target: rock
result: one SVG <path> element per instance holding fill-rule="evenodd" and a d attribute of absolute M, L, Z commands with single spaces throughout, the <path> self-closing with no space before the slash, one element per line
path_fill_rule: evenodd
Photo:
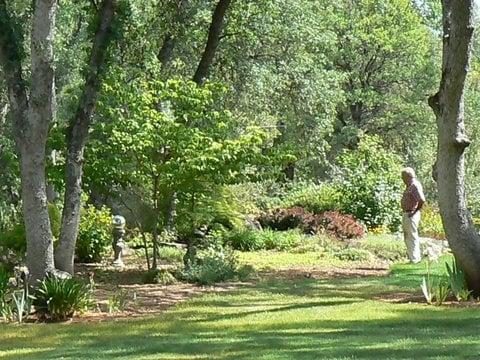
<path fill-rule="evenodd" d="M 424 256 L 431 260 L 437 260 L 441 256 L 449 252 L 449 247 L 447 241 L 430 238 L 420 238 L 420 244 L 423 258 Z"/>
<path fill-rule="evenodd" d="M 246 217 L 245 220 L 245 227 L 249 230 L 262 230 L 262 227 L 259 221 L 252 217 Z"/>
<path fill-rule="evenodd" d="M 70 273 L 56 269 L 53 269 L 48 273 L 49 275 L 54 277 L 57 279 L 63 280 L 71 278 L 72 276 Z"/>

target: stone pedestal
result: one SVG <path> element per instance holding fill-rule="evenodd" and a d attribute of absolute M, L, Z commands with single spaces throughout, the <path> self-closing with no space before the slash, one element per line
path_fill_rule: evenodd
<path fill-rule="evenodd" d="M 112 245 L 114 250 L 114 258 L 113 265 L 117 267 L 125 267 L 122 259 L 123 251 L 125 247 L 124 237 L 125 233 L 125 224 L 126 222 L 124 217 L 119 215 L 113 216 L 113 241 Z"/>

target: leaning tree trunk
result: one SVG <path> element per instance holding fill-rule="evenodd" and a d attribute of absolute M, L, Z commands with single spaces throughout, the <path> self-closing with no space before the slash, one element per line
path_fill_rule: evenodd
<path fill-rule="evenodd" d="M 162 44 L 158 53 L 157 58 L 162 66 L 162 71 L 164 73 L 171 60 L 174 49 L 179 37 L 183 32 L 185 27 L 185 23 L 187 19 L 187 13 L 186 9 L 190 0 L 179 0 L 177 4 L 177 13 L 175 17 L 176 34 L 172 32 L 168 32 L 164 37 Z"/>
<path fill-rule="evenodd" d="M 208 76 L 218 46 L 221 38 L 221 34 L 223 27 L 225 15 L 232 0 L 219 0 L 216 6 L 213 14 L 206 45 L 203 54 L 193 78 L 193 81 L 200 85 L 202 85 Z"/>
<path fill-rule="evenodd" d="M 86 79 L 85 86 L 74 118 L 67 131 L 67 152 L 65 172 L 65 191 L 61 230 L 59 243 L 55 253 L 55 263 L 58 269 L 74 274 L 74 255 L 79 226 L 81 202 L 84 152 L 92 116 L 100 87 L 101 76 L 104 69 L 105 56 L 111 37 L 111 31 L 116 5 L 116 0 L 104 0 L 99 15 L 98 27 L 94 37 Z"/>
<path fill-rule="evenodd" d="M 220 40 L 226 13 L 232 1 L 233 0 L 219 0 L 214 10 L 209 30 L 206 44 L 202 56 L 192 80 L 199 86 L 203 85 L 210 71 Z M 175 223 L 177 214 L 176 210 L 178 202 L 178 193 L 173 190 L 168 201 L 168 208 L 166 216 L 167 229 L 170 231 L 175 231 Z M 187 0 L 182 0 L 178 8 L 185 10 L 187 4 Z M 166 42 L 168 39 L 168 34 L 165 40 Z M 169 57 L 172 54 L 168 54 Z M 160 57 L 158 58 L 162 61 Z"/>
<path fill-rule="evenodd" d="M 450 246 L 455 257 L 465 272 L 468 285 L 475 295 L 480 295 L 480 237 L 473 225 L 472 219 L 466 205 L 465 186 L 465 158 L 464 153 L 470 142 L 466 136 L 464 124 L 464 94 L 465 82 L 470 60 L 474 27 L 473 22 L 474 0 L 443 0 L 443 52 L 442 75 L 439 91 L 428 100 L 436 116 L 438 128 L 438 149 L 436 171 L 440 211 L 446 235 Z"/>

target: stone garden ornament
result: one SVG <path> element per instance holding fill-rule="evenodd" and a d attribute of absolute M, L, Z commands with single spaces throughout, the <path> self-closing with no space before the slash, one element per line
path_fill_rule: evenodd
<path fill-rule="evenodd" d="M 114 250 L 114 258 L 113 265 L 117 267 L 124 267 L 124 263 L 122 259 L 122 254 L 125 247 L 124 237 L 125 233 L 125 226 L 126 222 L 124 217 L 120 215 L 115 215 L 112 220 L 113 226 L 113 241 L 112 245 Z"/>

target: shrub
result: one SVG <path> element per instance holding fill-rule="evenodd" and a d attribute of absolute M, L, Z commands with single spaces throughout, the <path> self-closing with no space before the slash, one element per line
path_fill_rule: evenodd
<path fill-rule="evenodd" d="M 0 233 L 0 247 L 11 250 L 20 255 L 26 254 L 26 232 L 24 222 L 22 218 L 20 218 L 18 223 L 12 225 L 9 229 L 4 231 Z M 56 205 L 49 203 L 48 206 L 48 211 L 51 225 L 52 233 L 55 238 L 59 238 L 58 237 L 60 233 L 61 223 L 61 215 L 60 211 Z"/>
<path fill-rule="evenodd" d="M 242 251 L 251 251 L 260 250 L 265 248 L 265 244 L 264 239 L 261 235 L 264 230 L 259 230 L 241 229 L 243 230 L 238 230 L 228 233 L 225 239 L 225 242 L 233 247 L 234 249 Z"/>
<path fill-rule="evenodd" d="M 330 235 L 339 239 L 347 239 L 360 238 L 364 236 L 365 232 L 365 227 L 357 221 L 353 216 L 340 213 L 336 211 L 329 211 L 321 214 L 316 217 L 316 225 L 318 229 L 322 228 Z"/>
<path fill-rule="evenodd" d="M 420 225 L 420 234 L 423 236 L 439 239 L 445 239 L 445 237 L 442 220 L 439 212 L 438 208 L 427 204 L 422 209 Z"/>
<path fill-rule="evenodd" d="M 353 247 L 348 247 L 337 251 L 334 255 L 335 257 L 341 260 L 350 261 L 369 261 L 373 260 L 373 256 L 370 252 L 366 250 Z"/>
<path fill-rule="evenodd" d="M 277 232 L 269 230 L 265 230 L 261 233 L 264 238 L 265 250 L 276 250 L 285 251 L 291 249 L 300 243 L 304 236 L 299 231 L 294 229 L 289 231 Z"/>
<path fill-rule="evenodd" d="M 7 302 L 7 297 L 9 290 L 9 281 L 10 275 L 6 270 L 1 267 L 0 268 L 0 316 L 2 317 L 6 317 L 8 311 L 9 305 Z"/>
<path fill-rule="evenodd" d="M 339 158 L 335 179 L 335 185 L 341 194 L 340 207 L 341 212 L 352 215 L 366 224 L 368 228 L 372 228 L 384 225 L 393 230 L 397 230 L 400 224 L 399 203 L 402 191 L 402 186 L 400 176 L 401 158 L 384 147 L 379 137 L 375 136 L 364 136 L 360 141 L 357 149 L 345 151 Z"/>
<path fill-rule="evenodd" d="M 76 251 L 77 261 L 89 263 L 101 261 L 102 257 L 112 248 L 112 219 L 110 211 L 105 206 L 98 210 L 92 205 L 85 205 L 81 211 L 81 217 L 77 242 Z"/>
<path fill-rule="evenodd" d="M 338 209 L 341 195 L 337 188 L 331 185 L 326 184 L 300 183 L 286 195 L 282 202 L 282 207 L 286 208 L 295 207 L 301 207 L 310 212 L 317 214 L 327 211 Z"/>
<path fill-rule="evenodd" d="M 267 227 L 274 230 L 283 231 L 297 228 L 301 227 L 308 231 L 311 230 L 312 226 L 315 222 L 315 218 L 313 214 L 307 211 L 301 207 L 295 206 L 297 207 L 288 208 L 286 209 L 280 208 L 273 211 L 265 214 L 261 216 L 258 220 L 263 227 Z"/>
<path fill-rule="evenodd" d="M 231 250 L 220 248 L 212 248 L 201 251 L 199 256 L 182 274 L 182 278 L 190 282 L 194 282 L 203 285 L 208 285 L 224 281 L 235 278 L 237 274 L 238 261 Z"/>
<path fill-rule="evenodd" d="M 63 320 L 73 317 L 75 313 L 84 311 L 92 306 L 91 294 L 91 290 L 90 286 L 75 278 L 61 279 L 51 276 L 47 276 L 40 284 L 35 296 L 36 300 L 35 305 L 39 311 L 54 321 Z"/>
<path fill-rule="evenodd" d="M 175 284 L 177 281 L 175 277 L 169 270 L 165 269 L 153 269 L 148 271 L 144 274 L 143 281 L 144 283 L 149 284 L 153 284 L 168 285 Z"/>
<path fill-rule="evenodd" d="M 360 242 L 359 245 L 360 248 L 370 251 L 372 253 L 378 258 L 394 262 L 399 261 L 405 258 L 406 254 L 406 249 L 405 245 L 403 241 L 396 240 L 395 238 L 386 236 L 381 237 L 377 236 L 375 237 L 368 237 Z"/>
<path fill-rule="evenodd" d="M 6 250 L 10 250 L 18 254 L 26 254 L 26 237 L 25 226 L 23 220 L 19 223 L 14 225 L 8 230 L 0 234 L 0 246 Z"/>
<path fill-rule="evenodd" d="M 108 313 L 112 314 L 113 313 L 125 310 L 128 304 L 128 294 L 129 293 L 122 289 L 120 291 L 116 292 L 111 296 L 108 299 Z"/>
<path fill-rule="evenodd" d="M 182 263 L 185 252 L 184 250 L 169 246 L 161 246 L 158 250 L 158 259 L 166 262 L 170 264 Z"/>
<path fill-rule="evenodd" d="M 291 249 L 302 241 L 303 235 L 298 230 L 276 231 L 270 229 L 258 230 L 252 230 L 247 229 L 243 230 L 230 232 L 225 239 L 225 242 L 233 247 L 234 249 L 243 251 L 268 250 L 278 250 L 282 251 Z"/>

